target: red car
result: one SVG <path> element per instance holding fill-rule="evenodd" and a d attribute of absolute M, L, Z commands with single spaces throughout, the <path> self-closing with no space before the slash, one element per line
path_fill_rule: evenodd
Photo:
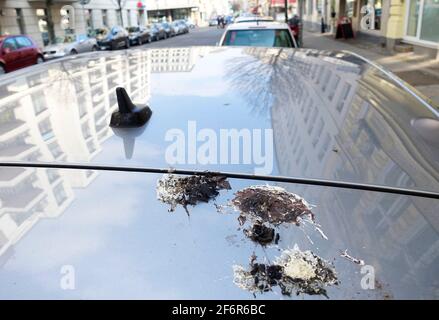
<path fill-rule="evenodd" d="M 0 74 L 8 72 L 28 66 L 44 62 L 43 54 L 34 42 L 28 37 L 24 35 L 9 35 L 5 36 L 0 36 Z"/>

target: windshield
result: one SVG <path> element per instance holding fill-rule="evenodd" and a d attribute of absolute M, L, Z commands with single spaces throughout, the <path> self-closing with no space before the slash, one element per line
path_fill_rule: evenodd
<path fill-rule="evenodd" d="M 58 44 L 67 43 L 71 43 L 75 41 L 76 41 L 76 35 L 66 35 L 68 36 L 57 37 L 55 41 Z"/>
<path fill-rule="evenodd" d="M 255 29 L 253 30 L 232 30 L 227 32 L 223 45 L 228 46 L 249 46 L 272 47 L 294 47 L 293 43 L 288 30 L 272 29 Z"/>
<path fill-rule="evenodd" d="M 108 31 L 107 29 L 96 29 L 95 32 L 96 36 L 103 36 L 107 35 Z"/>

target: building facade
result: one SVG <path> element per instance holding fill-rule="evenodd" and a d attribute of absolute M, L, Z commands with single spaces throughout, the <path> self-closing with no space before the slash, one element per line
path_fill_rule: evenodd
<path fill-rule="evenodd" d="M 338 18 L 347 17 L 351 19 L 354 34 L 374 38 L 389 49 L 393 49 L 400 44 L 407 44 L 413 47 L 415 52 L 428 55 L 433 58 L 437 58 L 439 50 L 439 0 L 304 0 L 299 1 L 295 9 L 299 13 L 297 6 L 302 5 L 303 19 L 306 29 L 321 32 L 322 20 L 325 25 L 325 30 L 334 33 Z"/>
<path fill-rule="evenodd" d="M 49 41 L 50 21 L 53 21 L 53 29 L 55 36 L 62 36 L 68 30 L 77 34 L 84 33 L 91 29 L 119 25 L 126 27 L 130 26 L 145 25 L 149 23 L 160 21 L 171 21 L 177 19 L 190 19 L 196 24 L 201 26 L 206 24 L 208 19 L 217 14 L 227 14 L 230 10 L 229 2 L 225 0 L 156 0 L 152 1 L 140 0 L 92 0 L 83 5 L 77 0 L 0 0 L 0 34 L 28 34 L 41 46 L 47 45 Z M 67 30 L 65 24 L 66 17 L 68 17 Z"/>

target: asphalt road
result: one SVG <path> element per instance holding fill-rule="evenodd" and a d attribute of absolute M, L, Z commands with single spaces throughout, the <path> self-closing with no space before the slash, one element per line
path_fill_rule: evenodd
<path fill-rule="evenodd" d="M 204 27 L 200 28 L 191 29 L 188 34 L 180 35 L 164 40 L 156 41 L 149 44 L 142 45 L 141 47 L 148 48 L 157 48 L 174 47 L 197 46 L 212 46 L 216 45 L 219 41 L 225 29 L 218 29 L 215 27 Z M 136 46 L 132 48 L 139 48 Z"/>

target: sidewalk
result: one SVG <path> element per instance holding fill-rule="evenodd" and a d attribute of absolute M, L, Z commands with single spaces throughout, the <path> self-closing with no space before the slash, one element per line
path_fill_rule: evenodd
<path fill-rule="evenodd" d="M 346 40 L 342 39 L 335 40 L 332 35 L 304 31 L 303 37 L 304 47 L 321 50 L 333 50 L 335 51 L 346 50 L 354 52 L 383 66 L 414 87 L 425 96 L 433 101 L 439 107 L 439 61 L 429 59 L 423 56 L 412 53 L 390 53 L 386 48 L 381 47 L 379 43 L 373 43 L 369 41 L 354 39 L 350 39 Z"/>

